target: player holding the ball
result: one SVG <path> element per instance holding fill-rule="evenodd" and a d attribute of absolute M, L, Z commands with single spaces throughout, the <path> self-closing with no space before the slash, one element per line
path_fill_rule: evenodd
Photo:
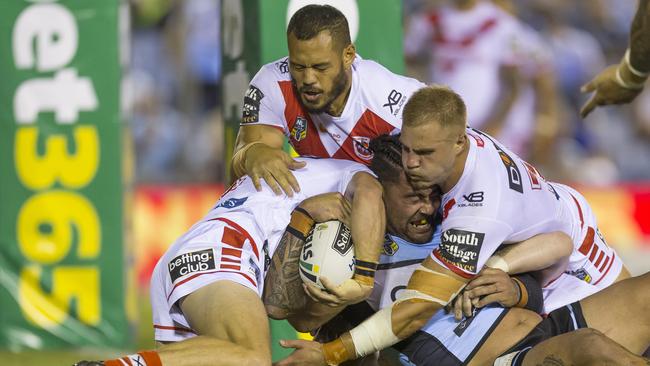
<path fill-rule="evenodd" d="M 155 351 L 147 351 L 113 360 L 103 361 L 105 365 L 131 364 L 176 366 L 181 365 L 271 365 L 270 333 L 265 308 L 260 298 L 264 289 L 264 279 L 277 246 L 282 248 L 303 242 L 315 222 L 339 220 L 351 227 L 349 243 L 353 241 L 359 261 L 352 279 L 345 280 L 338 288 L 346 296 L 338 299 L 343 304 L 356 303 L 366 298 L 373 288 L 372 271 L 376 266 L 385 229 L 384 211 L 381 187 L 365 165 L 345 160 L 299 158 L 309 164 L 293 173 L 303 189 L 292 197 L 275 195 L 268 186 L 258 192 L 249 176 L 241 177 L 227 190 L 206 216 L 192 227 L 172 245 L 158 262 L 151 279 L 151 298 L 156 341 L 159 346 Z M 307 313 L 330 307 L 305 300 L 302 305 Z M 287 268 L 297 275 L 298 270 L 287 263 Z"/>

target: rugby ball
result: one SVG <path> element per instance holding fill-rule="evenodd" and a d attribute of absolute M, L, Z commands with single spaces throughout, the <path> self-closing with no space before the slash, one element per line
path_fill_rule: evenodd
<path fill-rule="evenodd" d="M 353 276 L 354 266 L 354 250 L 350 229 L 344 224 L 337 220 L 329 221 L 315 224 L 307 238 L 302 250 L 299 265 L 299 269 L 300 275 L 304 283 L 313 284 L 323 289 L 320 278 L 324 276 L 336 286 Z"/>

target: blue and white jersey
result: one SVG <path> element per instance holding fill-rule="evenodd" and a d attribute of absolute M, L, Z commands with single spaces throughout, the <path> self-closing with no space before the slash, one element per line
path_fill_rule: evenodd
<path fill-rule="evenodd" d="M 447 314 L 442 310 L 432 317 L 426 325 L 412 336 L 393 347 L 401 352 L 400 361 L 405 365 L 426 365 L 455 366 L 464 364 L 471 359 L 508 310 L 498 306 L 489 306 L 475 311 L 474 316 L 456 322 L 452 313 Z M 371 295 L 367 301 L 375 311 L 388 306 L 397 299 L 401 290 L 405 289 L 412 274 L 420 264 L 440 243 L 441 225 L 438 225 L 431 241 L 424 244 L 414 244 L 393 235 L 386 234 L 383 250 L 375 279 L 375 286 Z"/>

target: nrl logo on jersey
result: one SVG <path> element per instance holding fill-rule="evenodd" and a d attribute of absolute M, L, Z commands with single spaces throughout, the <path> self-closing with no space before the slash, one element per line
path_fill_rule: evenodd
<path fill-rule="evenodd" d="M 290 137 L 297 142 L 301 141 L 302 139 L 306 138 L 307 132 L 307 119 L 301 116 L 298 116 L 290 133 Z"/>
<path fill-rule="evenodd" d="M 371 160 L 374 154 L 370 148 L 370 138 L 362 136 L 352 136 L 354 151 L 357 156 L 364 160 Z"/>
<path fill-rule="evenodd" d="M 388 256 L 392 256 L 398 251 L 399 247 L 399 246 L 396 242 L 392 240 L 392 238 L 387 234 L 384 241 L 383 248 L 383 254 L 387 255 Z"/>

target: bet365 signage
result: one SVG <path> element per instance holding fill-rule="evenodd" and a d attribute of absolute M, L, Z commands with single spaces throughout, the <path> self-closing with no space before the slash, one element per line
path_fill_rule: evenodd
<path fill-rule="evenodd" d="M 119 54 L 120 0 L 91 1 L 77 0 L 27 1 L 11 0 L 0 3 L 0 117 L 0 293 L 0 307 L 3 313 L 3 325 L 0 329 L 0 345 L 14 349 L 54 347 L 64 345 L 124 345 L 128 341 L 125 308 L 122 233 L 121 125 L 119 103 L 121 72 Z"/>

